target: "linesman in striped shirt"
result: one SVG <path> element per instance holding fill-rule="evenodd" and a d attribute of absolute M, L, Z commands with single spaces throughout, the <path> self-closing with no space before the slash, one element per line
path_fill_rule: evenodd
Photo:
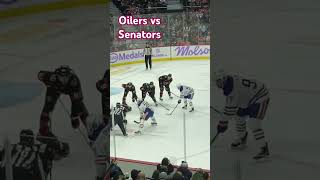
<path fill-rule="evenodd" d="M 235 119 L 235 126 L 236 136 L 234 140 L 231 145 L 231 149 L 240 150 L 244 149 L 246 145 L 248 133 L 246 125 L 247 127 L 247 124 L 249 128 L 260 149 L 259 153 L 253 157 L 256 161 L 257 160 L 268 157 L 269 155 L 269 151 L 268 144 L 265 137 L 263 128 L 262 127 L 262 123 L 266 113 L 270 99 L 269 92 L 265 84 L 255 80 L 242 77 L 238 75 L 233 75 L 227 74 L 221 70 L 214 73 L 215 77 L 215 82 L 218 88 L 222 89 L 223 93 L 226 98 L 225 105 L 222 118 L 219 122 L 217 126 L 217 130 L 219 133 L 223 133 L 227 130 L 228 126 L 228 119 Z"/>
<path fill-rule="evenodd" d="M 146 47 L 144 49 L 145 60 L 146 70 L 148 70 L 148 64 L 150 68 L 151 71 L 152 67 L 152 58 L 151 60 L 152 54 L 152 49 L 149 44 L 150 43 L 146 43 Z"/>

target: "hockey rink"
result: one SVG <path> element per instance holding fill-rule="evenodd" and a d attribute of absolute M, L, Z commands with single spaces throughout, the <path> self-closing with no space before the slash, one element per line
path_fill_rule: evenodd
<path fill-rule="evenodd" d="M 310 0 L 302 1 L 293 0 L 289 3 L 282 1 L 273 0 L 261 2 L 250 1 L 230 3 L 218 0 L 215 4 L 217 8 L 217 21 L 215 43 L 217 50 L 216 60 L 219 65 L 230 71 L 264 82 L 270 90 L 271 96 L 269 107 L 263 123 L 266 139 L 269 143 L 269 148 L 271 156 L 268 161 L 260 163 L 253 161 L 252 157 L 257 153 L 258 149 L 255 145 L 252 135 L 249 130 L 248 143 L 248 149 L 241 152 L 232 152 L 229 147 L 233 139 L 233 125 L 232 120 L 227 132 L 219 137 L 211 148 L 213 179 L 222 180 L 284 180 L 319 179 L 320 171 L 319 110 L 320 88 L 319 79 L 320 75 L 319 66 L 319 34 L 320 26 L 319 22 L 320 12 L 314 7 L 319 7 L 319 2 Z M 224 103 L 221 91 L 212 86 L 212 105 L 219 109 L 223 108 Z M 216 124 L 221 118 L 217 113 L 211 113 L 212 119 L 212 138 L 216 131 Z M 225 13 L 229 11 L 234 13 Z"/>
<path fill-rule="evenodd" d="M 72 67 L 81 80 L 84 97 L 84 101 L 90 113 L 95 114 L 101 114 L 101 97 L 95 86 L 96 81 L 102 77 L 106 68 L 107 64 L 105 60 L 105 29 L 103 28 L 105 24 L 105 6 L 99 7 L 86 7 L 26 16 L 1 20 L 0 37 L 0 134 L 1 140 L 7 135 L 12 143 L 17 143 L 21 128 L 31 128 L 35 133 L 38 131 L 40 114 L 44 103 L 45 90 L 45 86 L 37 80 L 37 73 L 41 70 L 52 70 L 61 65 L 68 65 Z M 52 122 L 53 132 L 62 140 L 70 144 L 70 155 L 66 158 L 53 164 L 52 175 L 52 179 L 66 179 L 89 180 L 95 179 L 94 154 L 80 134 L 72 129 L 70 120 L 68 115 L 58 102 L 52 115 Z M 70 101 L 68 96 L 62 96 L 61 101 L 66 104 L 70 112 Z"/>
<path fill-rule="evenodd" d="M 133 103 L 131 93 L 127 95 L 127 104 L 132 107 L 132 111 L 127 114 L 128 126 L 127 124 L 128 137 L 123 136 L 118 126 L 116 126 L 111 134 L 111 147 L 110 149 L 112 157 L 116 156 L 120 158 L 160 163 L 163 157 L 168 157 L 173 164 L 179 165 L 184 159 L 184 122 L 183 113 L 185 113 L 186 131 L 186 160 L 190 167 L 197 168 L 210 169 L 210 106 L 210 60 L 192 60 L 188 61 L 166 61 L 153 63 L 153 70 L 145 70 L 145 64 L 140 64 L 111 67 L 111 102 L 114 106 L 118 102 L 122 102 L 123 93 L 124 91 L 121 85 L 125 83 L 131 82 L 135 85 L 138 98 L 142 98 L 140 88 L 143 83 L 148 83 L 153 81 L 156 87 L 156 92 L 155 96 L 158 102 L 171 110 L 169 111 L 160 105 L 156 107 L 151 98 L 147 96 L 145 99 L 152 107 L 155 111 L 154 115 L 158 124 L 156 127 L 151 125 L 151 120 L 145 121 L 144 131 L 140 136 L 134 133 L 140 126 L 133 121 L 139 121 L 140 114 L 137 105 Z M 173 81 L 170 85 L 171 91 L 176 95 L 181 95 L 176 87 L 178 83 L 192 87 L 195 91 L 193 102 L 195 108 L 195 112 L 189 112 L 190 108 L 187 111 L 182 109 L 183 101 L 170 116 L 169 114 L 176 105 L 179 98 L 173 95 L 174 99 L 170 99 L 166 91 L 164 91 L 162 103 L 159 99 L 159 89 L 158 76 L 172 73 Z"/>

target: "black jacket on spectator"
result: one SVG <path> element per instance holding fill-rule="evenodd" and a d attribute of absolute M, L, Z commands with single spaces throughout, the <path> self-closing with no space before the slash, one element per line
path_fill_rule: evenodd
<path fill-rule="evenodd" d="M 192 173 L 188 168 L 184 167 L 180 167 L 176 170 L 179 171 L 182 173 L 184 180 L 190 180 L 192 176 Z"/>

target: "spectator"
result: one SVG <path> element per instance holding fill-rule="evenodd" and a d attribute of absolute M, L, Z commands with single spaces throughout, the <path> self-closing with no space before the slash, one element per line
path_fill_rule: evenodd
<path fill-rule="evenodd" d="M 184 179 L 181 172 L 177 171 L 176 174 L 175 172 L 172 178 L 172 180 L 184 180 Z"/>
<path fill-rule="evenodd" d="M 199 170 L 192 176 L 191 180 L 209 180 L 209 174 L 208 173 L 203 171 L 204 170 L 199 169 L 201 170 Z"/>
<path fill-rule="evenodd" d="M 124 175 L 121 169 L 117 164 L 117 163 L 118 162 L 113 160 L 111 164 L 110 177 L 116 180 L 120 178 L 120 176 L 123 176 Z"/>
<path fill-rule="evenodd" d="M 192 176 L 192 172 L 188 169 L 188 165 L 187 162 L 183 161 L 182 162 L 180 166 L 177 170 L 177 171 L 181 172 L 184 180 L 190 180 Z"/>
<path fill-rule="evenodd" d="M 159 170 L 155 170 L 153 173 L 152 178 L 154 180 L 159 180 L 160 171 Z"/>
<path fill-rule="evenodd" d="M 159 180 L 165 180 L 169 179 L 168 174 L 166 172 L 162 172 L 160 173 L 159 174 Z"/>

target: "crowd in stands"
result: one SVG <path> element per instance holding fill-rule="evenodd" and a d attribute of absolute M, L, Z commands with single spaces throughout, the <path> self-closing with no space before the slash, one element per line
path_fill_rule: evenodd
<path fill-rule="evenodd" d="M 205 6 L 209 5 L 209 0 L 182 0 L 183 5 L 186 6 Z"/>
<path fill-rule="evenodd" d="M 132 15 L 150 13 L 158 13 L 163 12 L 166 10 L 167 2 L 166 0 L 113 0 L 113 2 L 119 9 L 123 15 Z"/>
<path fill-rule="evenodd" d="M 112 0 L 116 7 L 120 10 L 123 15 L 132 15 L 152 13 L 165 13 L 167 10 L 167 0 Z M 183 6 L 190 10 L 195 11 L 200 11 L 207 8 L 209 5 L 209 0 L 180 0 Z"/>
<path fill-rule="evenodd" d="M 183 161 L 182 161 L 181 165 L 177 167 L 171 164 L 169 159 L 165 157 L 165 158 L 162 159 L 161 163 L 158 164 L 152 175 L 152 177 L 146 177 L 146 173 L 141 171 L 142 170 L 133 169 L 131 170 L 130 177 L 126 176 L 126 175 L 118 165 L 116 161 L 112 161 L 112 166 L 110 170 L 110 179 L 113 180 L 124 180 L 128 179 L 135 180 L 144 180 L 148 179 L 155 180 L 210 180 L 209 173 L 204 171 L 200 169 L 193 173 L 188 167 L 188 163 Z"/>
<path fill-rule="evenodd" d="M 138 15 L 134 17 L 156 17 L 161 18 L 161 25 L 157 26 L 138 26 L 134 27 L 130 26 L 119 26 L 117 19 L 117 17 L 112 17 L 111 20 L 112 24 L 110 30 L 111 34 L 111 38 L 113 41 L 111 51 L 117 51 L 135 49 L 139 48 L 143 48 L 146 42 L 141 40 L 121 40 L 117 39 L 117 31 L 120 29 L 128 29 L 128 32 L 137 32 L 143 30 L 147 32 L 161 32 L 163 37 L 159 40 L 148 40 L 152 47 L 171 46 L 198 45 L 209 44 L 210 40 L 210 30 L 209 13 L 199 12 L 181 12 L 177 13 L 165 13 L 154 15 Z"/>

